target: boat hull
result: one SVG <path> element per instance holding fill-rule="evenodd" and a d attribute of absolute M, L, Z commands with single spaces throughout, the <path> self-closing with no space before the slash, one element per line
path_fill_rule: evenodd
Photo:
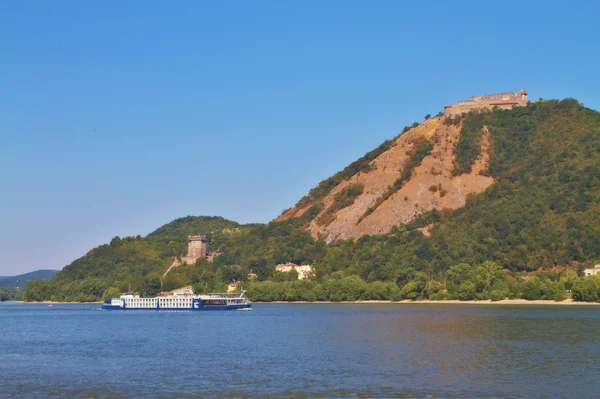
<path fill-rule="evenodd" d="M 221 311 L 249 310 L 251 310 L 251 305 L 249 304 L 232 305 L 219 307 L 215 307 L 205 308 L 206 307 L 192 308 L 188 307 L 182 308 L 177 307 L 157 308 L 150 308 L 128 307 L 114 306 L 105 304 L 102 306 L 102 310 L 113 311 L 155 311 Z"/>

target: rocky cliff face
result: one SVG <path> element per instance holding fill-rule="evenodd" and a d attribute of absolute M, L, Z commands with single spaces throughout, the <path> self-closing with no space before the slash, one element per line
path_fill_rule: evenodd
<path fill-rule="evenodd" d="M 301 216 L 317 202 L 322 203 L 323 207 L 321 212 L 311 220 L 307 228 L 315 238 L 321 234 L 330 242 L 340 239 L 388 233 L 394 226 L 411 222 L 419 214 L 434 209 L 455 209 L 465 205 L 466 197 L 470 194 L 482 192 L 494 182 L 492 178 L 483 174 L 488 168 L 490 143 L 489 132 L 484 128 L 481 144 L 481 155 L 473 165 L 471 173 L 453 176 L 453 151 L 460 135 L 460 126 L 446 125 L 440 116 L 426 121 L 396 138 L 389 149 L 371 161 L 369 171 L 359 172 L 337 185 L 323 198 L 286 211 L 276 220 L 281 221 Z M 410 179 L 403 183 L 401 188 L 386 199 L 371 214 L 364 215 L 400 176 L 407 167 L 409 157 L 416 144 L 424 139 L 428 140 L 434 145 L 431 153 L 423 158 L 420 164 L 413 169 Z M 318 219 L 335 203 L 335 196 L 350 185 L 363 185 L 364 189 L 351 205 L 335 211 L 327 220 L 332 220 L 328 225 Z"/>

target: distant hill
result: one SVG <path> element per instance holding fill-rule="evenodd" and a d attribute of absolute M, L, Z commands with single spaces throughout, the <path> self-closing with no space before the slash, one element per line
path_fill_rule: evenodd
<path fill-rule="evenodd" d="M 542 101 L 511 109 L 474 112 L 449 118 L 437 116 L 411 126 L 314 188 L 292 208 L 269 224 L 242 225 L 219 217 L 183 217 L 161 227 L 146 237 L 117 237 L 67 266 L 48 283 L 31 284 L 24 294 L 25 301 L 46 299 L 90 301 L 100 299 L 107 290 L 132 291 L 147 295 L 191 284 L 198 290 L 221 290 L 233 280 L 246 280 L 251 269 L 260 281 L 269 280 L 274 284 L 253 296 L 265 300 L 379 298 L 437 298 L 484 299 L 511 295 L 528 299 L 561 297 L 573 283 L 572 274 L 582 273 L 582 266 L 600 262 L 600 113 L 572 99 Z M 204 262 L 176 268 L 161 278 L 175 257 L 186 253 L 187 234 L 206 234 L 210 252 L 221 248 L 224 252 L 210 264 Z M 314 265 L 316 281 L 306 286 L 283 286 L 285 276 L 275 271 L 275 264 L 289 262 Z M 536 280 L 519 277 L 520 273 L 554 269 L 554 274 Z M 568 267 L 571 276 L 567 282 L 561 282 Z M 600 298 L 600 281 L 598 288 L 588 289 Z M 304 298 L 299 292 L 311 292 Z"/>
<path fill-rule="evenodd" d="M 31 272 L 15 276 L 0 276 L 0 288 L 24 288 L 30 281 L 35 280 L 50 280 L 60 271 L 56 270 L 48 270 L 44 269 Z"/>
<path fill-rule="evenodd" d="M 243 225 L 225 218 L 216 216 L 187 216 L 175 220 L 159 228 L 148 235 L 149 237 L 164 236 L 171 236 L 182 237 L 190 235 L 207 235 L 210 241 L 212 236 L 218 237 L 220 235 L 236 232 L 256 226 L 251 224 Z"/>

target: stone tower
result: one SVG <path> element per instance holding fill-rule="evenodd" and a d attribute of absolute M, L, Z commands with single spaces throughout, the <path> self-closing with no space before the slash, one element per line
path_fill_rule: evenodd
<path fill-rule="evenodd" d="M 520 88 L 522 89 L 518 92 L 519 100 L 523 102 L 527 103 L 528 99 L 527 97 L 527 93 L 524 88 Z"/>
<path fill-rule="evenodd" d="M 206 236 L 194 235 L 188 237 L 188 252 L 187 256 L 188 260 L 192 260 L 194 261 L 200 258 L 206 258 L 207 252 Z"/>

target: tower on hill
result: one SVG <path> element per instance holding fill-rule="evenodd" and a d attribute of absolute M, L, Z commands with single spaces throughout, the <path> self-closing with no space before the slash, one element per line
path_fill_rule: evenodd
<path fill-rule="evenodd" d="M 203 236 L 197 235 L 188 236 L 188 244 L 187 263 L 192 263 L 201 258 L 206 258 L 207 252 L 206 236 L 202 235 Z"/>

